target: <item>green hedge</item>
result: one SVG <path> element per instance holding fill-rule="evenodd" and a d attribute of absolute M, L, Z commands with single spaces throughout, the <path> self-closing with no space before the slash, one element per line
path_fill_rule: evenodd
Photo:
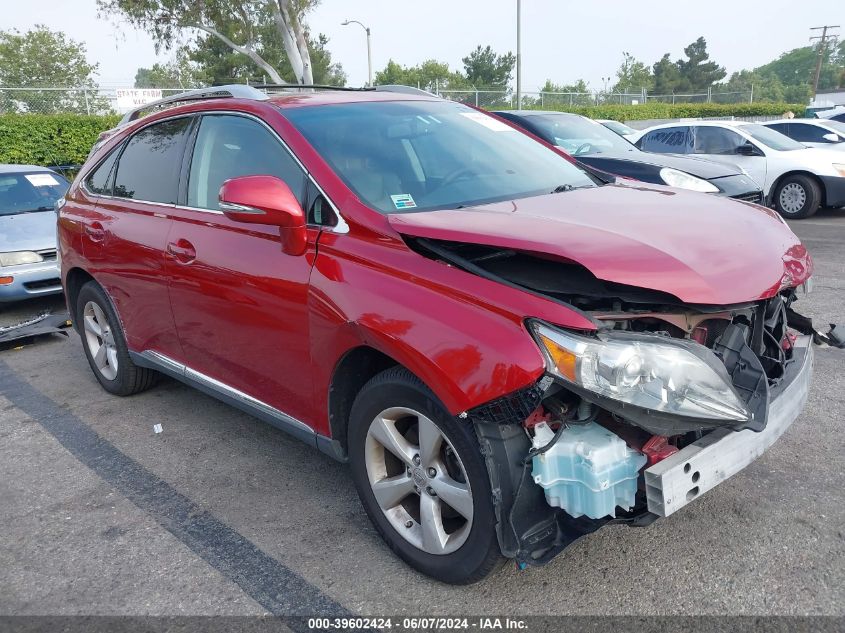
<path fill-rule="evenodd" d="M 0 163 L 48 165 L 63 165 L 83 163 L 100 132 L 114 127 L 121 117 L 115 115 L 105 116 L 92 116 L 69 114 L 51 115 L 29 114 L 2 114 L 0 118 Z"/>
<path fill-rule="evenodd" d="M 563 104 L 548 105 L 541 109 L 576 113 L 592 118 L 622 121 L 630 120 L 665 119 L 736 116 L 741 117 L 780 115 L 788 111 L 793 111 L 797 117 L 804 113 L 806 106 L 798 104 L 776 103 L 733 104 L 699 103 L 681 104 L 649 103 L 648 104 L 630 105 L 611 104 L 592 106 L 570 106 Z"/>

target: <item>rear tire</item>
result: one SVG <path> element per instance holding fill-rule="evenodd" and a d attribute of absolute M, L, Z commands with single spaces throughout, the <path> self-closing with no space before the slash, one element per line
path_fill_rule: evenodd
<path fill-rule="evenodd" d="M 95 281 L 89 281 L 80 290 L 77 298 L 75 318 L 89 364 L 95 376 L 103 388 L 110 393 L 121 396 L 132 395 L 150 388 L 156 382 L 158 375 L 155 371 L 135 365 L 130 358 L 124 334 L 119 320 L 113 309 L 110 301 L 101 287 Z"/>
<path fill-rule="evenodd" d="M 471 422 L 455 419 L 424 384 L 404 368 L 396 367 L 382 372 L 367 383 L 355 399 L 349 420 L 348 443 L 352 476 L 365 511 L 388 546 L 411 567 L 435 579 L 451 584 L 469 584 L 480 580 L 493 571 L 502 560 L 495 528 L 496 523 L 488 474 Z"/>
<path fill-rule="evenodd" d="M 806 175 L 797 174 L 785 177 L 778 185 L 774 195 L 774 202 L 776 210 L 786 219 L 802 219 L 812 216 L 818 210 L 822 200 L 822 189 L 816 180 Z"/>

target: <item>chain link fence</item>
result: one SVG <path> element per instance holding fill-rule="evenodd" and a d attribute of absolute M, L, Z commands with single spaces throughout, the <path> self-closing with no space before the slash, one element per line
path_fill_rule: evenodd
<path fill-rule="evenodd" d="M 107 114 L 120 112 L 117 95 L 121 88 L 106 89 L 95 87 L 63 88 L 36 88 L 0 87 L 0 113 L 35 113 L 50 114 L 65 113 L 88 114 Z M 711 90 L 703 93 L 653 95 L 643 91 L 637 93 L 587 92 L 523 92 L 522 107 L 555 109 L 567 107 L 613 104 L 632 105 L 654 102 L 671 103 L 754 103 L 753 91 L 739 92 L 715 92 Z M 518 108 L 515 90 L 506 89 L 435 90 L 440 97 L 488 109 Z M 166 97 L 186 90 L 181 88 L 160 89 L 161 96 Z"/>
<path fill-rule="evenodd" d="M 735 92 L 715 92 L 711 90 L 701 93 L 653 95 L 644 90 L 636 93 L 617 93 L 600 91 L 586 92 L 523 92 L 521 107 L 528 108 L 544 108 L 553 109 L 564 107 L 604 105 L 609 104 L 634 105 L 652 102 L 671 103 L 723 103 L 727 104 L 744 103 L 753 103 L 753 91 Z M 509 89 L 487 90 L 444 90 L 436 90 L 438 95 L 444 98 L 489 109 L 518 107 L 515 91 Z"/>

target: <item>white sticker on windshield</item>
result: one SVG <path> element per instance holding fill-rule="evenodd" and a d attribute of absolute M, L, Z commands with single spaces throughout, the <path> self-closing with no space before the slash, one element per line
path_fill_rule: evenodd
<path fill-rule="evenodd" d="M 51 174 L 44 173 L 40 174 L 28 174 L 24 176 L 34 187 L 49 186 L 55 186 L 60 184 Z"/>
<path fill-rule="evenodd" d="M 462 116 L 474 121 L 494 131 L 501 132 L 503 131 L 508 132 L 516 131 L 514 129 L 500 120 L 486 114 L 479 112 L 462 112 Z"/>
<path fill-rule="evenodd" d="M 398 194 L 396 195 L 392 195 L 390 196 L 394 204 L 397 209 L 405 209 L 414 208 L 417 206 L 411 194 Z"/>

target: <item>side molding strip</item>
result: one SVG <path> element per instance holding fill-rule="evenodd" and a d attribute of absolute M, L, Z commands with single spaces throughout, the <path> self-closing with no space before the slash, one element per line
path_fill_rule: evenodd
<path fill-rule="evenodd" d="M 150 349 L 140 353 L 129 351 L 130 357 L 135 364 L 159 371 L 266 422 L 317 448 L 334 459 L 342 460 L 343 456 L 339 454 L 334 441 L 327 437 L 318 434 L 305 423 L 245 393 Z"/>

